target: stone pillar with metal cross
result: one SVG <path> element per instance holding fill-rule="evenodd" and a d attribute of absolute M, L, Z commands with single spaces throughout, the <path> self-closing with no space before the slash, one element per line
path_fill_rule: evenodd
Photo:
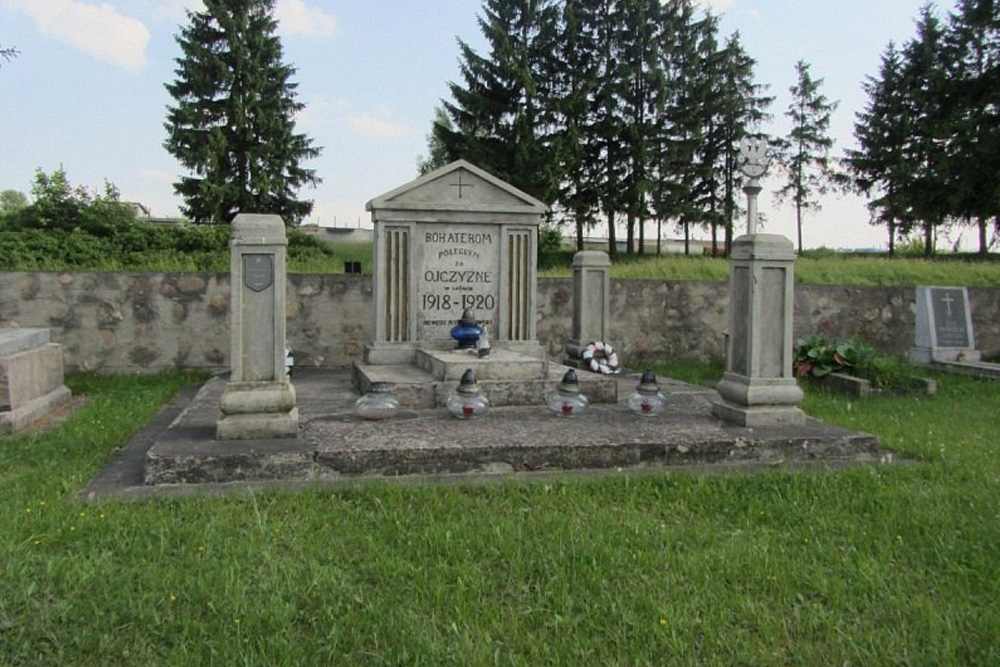
<path fill-rule="evenodd" d="M 231 378 L 220 402 L 220 417 L 217 423 L 216 438 L 222 440 L 265 439 L 297 437 L 298 417 L 295 391 L 286 372 L 286 259 L 287 243 L 283 221 L 278 215 L 239 214 L 231 225 Z"/>
<path fill-rule="evenodd" d="M 807 416 L 797 407 L 804 396 L 794 376 L 792 367 L 795 251 L 791 241 L 780 235 L 754 233 L 756 225 L 756 196 L 760 189 L 758 180 L 767 170 L 766 148 L 762 139 L 750 139 L 741 146 L 741 169 L 748 178 L 746 190 L 748 198 L 748 234 L 734 240 L 730 260 L 729 309 L 729 332 L 725 375 L 716 387 L 722 400 L 713 404 L 713 414 L 726 421 L 747 427 L 803 424 Z"/>

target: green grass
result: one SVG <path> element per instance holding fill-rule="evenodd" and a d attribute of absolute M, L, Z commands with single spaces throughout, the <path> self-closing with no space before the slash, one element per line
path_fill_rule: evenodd
<path fill-rule="evenodd" d="M 835 257 L 800 258 L 795 262 L 796 282 L 806 284 L 873 286 L 899 286 L 923 284 L 958 285 L 974 287 L 1000 285 L 1000 261 L 973 261 L 950 259 L 945 255 L 933 260 L 906 258 L 889 259 L 882 257 L 839 255 Z M 612 265 L 610 277 L 618 279 L 719 281 L 728 281 L 729 264 L 727 259 L 696 256 L 671 255 L 658 258 L 621 258 Z M 541 277 L 571 277 L 571 269 L 565 265 L 539 271 Z"/>
<path fill-rule="evenodd" d="M 749 477 L 669 475 L 470 486 L 354 486 L 334 490 L 88 504 L 77 501 L 77 492 L 113 452 L 188 376 L 73 379 L 73 390 L 91 396 L 91 403 L 58 431 L 0 440 L 0 665 L 988 665 L 1000 663 L 1000 457 L 998 451 L 1000 384 L 942 375 L 938 397 L 857 401 L 810 391 L 804 406 L 810 414 L 880 435 L 884 444 L 925 461 L 917 466 L 868 467 L 827 474 L 777 472 Z M 718 371 L 685 364 L 687 376 L 707 378 Z"/>

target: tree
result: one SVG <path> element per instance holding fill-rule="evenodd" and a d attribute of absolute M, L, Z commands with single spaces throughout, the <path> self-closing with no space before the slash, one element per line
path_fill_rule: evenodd
<path fill-rule="evenodd" d="M 867 204 L 874 223 L 887 226 L 889 255 L 894 257 L 896 237 L 908 233 L 912 220 L 907 204 L 901 195 L 904 183 L 910 178 L 910 165 L 905 159 L 905 147 L 910 138 L 910 126 L 902 74 L 900 53 L 891 41 L 882 55 L 878 77 L 868 77 L 862 85 L 867 98 L 865 109 L 855 115 L 854 134 L 859 148 L 846 150 L 846 164 L 853 178 L 852 186 L 858 192 L 868 196 L 879 194 Z"/>
<path fill-rule="evenodd" d="M 8 62 L 18 55 L 17 49 L 13 47 L 4 47 L 0 46 L 0 61 L 8 61 Z"/>
<path fill-rule="evenodd" d="M 930 257 L 934 254 L 935 233 L 952 211 L 952 200 L 948 185 L 948 146 L 951 129 L 948 85 L 943 40 L 944 30 L 930 5 L 924 5 L 917 23 L 917 36 L 906 44 L 903 50 L 902 78 L 905 104 L 904 117 L 911 130 L 903 151 L 903 158 L 909 165 L 909 177 L 903 182 L 900 194 L 909 204 L 911 216 L 922 226 L 924 234 L 924 255 Z"/>
<path fill-rule="evenodd" d="M 205 11 L 188 13 L 189 24 L 176 37 L 184 55 L 177 59 L 176 80 L 165 87 L 178 104 L 168 109 L 166 147 L 191 173 L 173 186 L 185 201 L 184 214 L 198 222 L 229 222 L 241 211 L 279 214 L 288 225 L 297 225 L 312 210 L 312 202 L 295 199 L 295 192 L 303 185 L 316 185 L 319 181 L 313 170 L 301 167 L 303 161 L 317 156 L 320 151 L 304 134 L 295 132 L 294 115 L 305 106 L 295 100 L 297 84 L 290 81 L 295 69 L 282 62 L 282 49 L 272 12 L 274 0 L 204 0 Z"/>
<path fill-rule="evenodd" d="M 64 232 L 79 230 L 97 236 L 109 236 L 135 222 L 135 213 L 131 207 L 121 202 L 117 188 L 109 182 L 105 182 L 104 192 L 92 192 L 82 186 L 72 187 L 64 169 L 60 168 L 49 174 L 37 169 L 31 191 L 32 199 L 30 203 L 5 212 L 5 220 L 12 228 Z M 2 194 L 14 193 L 13 200 L 25 201 L 24 195 L 14 191 L 6 191 Z"/>
<path fill-rule="evenodd" d="M 480 166 L 546 203 L 553 202 L 557 181 L 551 147 L 551 107 L 548 103 L 551 59 L 555 42 L 557 14 L 552 0 L 484 0 L 483 14 L 479 19 L 479 26 L 489 46 L 489 55 L 482 56 L 459 38 L 460 70 L 464 84 L 449 83 L 453 101 L 445 101 L 444 106 L 453 124 L 453 129 L 442 123 L 434 123 L 435 138 L 444 145 L 449 161 L 462 158 Z"/>
<path fill-rule="evenodd" d="M 959 0 L 956 12 L 951 14 L 943 40 L 945 45 L 949 119 L 948 164 L 947 169 L 952 202 L 952 212 L 957 218 L 974 222 L 978 235 L 980 254 L 987 255 L 989 247 L 987 232 L 990 217 L 1000 221 L 1000 99 L 1000 4 L 994 0 Z"/>
<path fill-rule="evenodd" d="M 596 170 L 596 157 L 590 129 L 593 121 L 591 103 L 594 88 L 597 84 L 597 70 L 594 57 L 596 45 L 590 34 L 595 22 L 589 0 L 566 0 L 563 4 L 551 80 L 555 130 L 552 137 L 558 177 L 556 200 L 571 218 L 574 226 L 577 250 L 584 250 L 584 231 L 595 224 L 594 213 L 598 203 L 597 189 L 593 177 Z"/>
<path fill-rule="evenodd" d="M 786 183 L 776 194 L 780 200 L 792 199 L 796 210 L 798 250 L 800 254 L 803 250 L 802 227 L 803 211 L 819 209 L 818 195 L 826 194 L 837 181 L 838 177 L 834 170 L 830 154 L 833 142 L 829 135 L 829 128 L 832 113 L 839 103 L 830 101 L 819 91 L 824 79 L 812 79 L 807 63 L 801 60 L 796 63 L 797 83 L 791 87 L 792 101 L 785 115 L 791 120 L 791 128 L 787 137 L 780 144 L 780 154 L 788 178 Z"/>
<path fill-rule="evenodd" d="M 436 126 L 441 125 L 443 131 L 449 132 L 455 130 L 445 109 L 439 106 L 435 110 L 435 118 L 432 124 L 431 132 L 427 134 L 428 152 L 426 157 L 418 156 L 417 161 L 418 175 L 424 175 L 449 163 L 447 148 L 439 136 Z"/>
<path fill-rule="evenodd" d="M 28 200 L 25 194 L 16 190 L 9 189 L 0 191 L 0 214 L 11 213 L 18 211 L 28 205 Z"/>

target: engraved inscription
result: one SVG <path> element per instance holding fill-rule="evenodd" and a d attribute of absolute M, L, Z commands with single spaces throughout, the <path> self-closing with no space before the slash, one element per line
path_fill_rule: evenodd
<path fill-rule="evenodd" d="M 270 287 L 273 283 L 274 276 L 273 255 L 258 253 L 248 253 L 243 255 L 243 262 L 244 282 L 245 286 L 255 292 L 261 292 Z"/>
<path fill-rule="evenodd" d="M 422 263 L 417 273 L 417 318 L 422 340 L 448 339 L 450 330 L 458 321 L 466 309 L 471 309 L 481 325 L 488 328 L 497 320 L 499 308 L 499 229 L 494 226 L 449 225 L 429 225 L 420 231 L 418 237 L 421 244 Z"/>
<path fill-rule="evenodd" d="M 949 347 L 964 348 L 972 346 L 967 325 L 967 304 L 965 300 L 963 291 L 959 289 L 935 288 L 930 290 L 934 323 L 933 323 L 937 347 Z"/>

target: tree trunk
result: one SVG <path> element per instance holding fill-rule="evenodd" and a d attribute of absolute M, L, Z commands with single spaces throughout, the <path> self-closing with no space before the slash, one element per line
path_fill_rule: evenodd
<path fill-rule="evenodd" d="M 934 253 L 934 248 L 933 227 L 932 222 L 928 221 L 924 223 L 925 238 L 924 253 L 924 258 L 931 258 Z"/>
<path fill-rule="evenodd" d="M 645 220 L 641 214 L 638 219 L 638 256 L 644 256 L 645 252 L 645 239 L 644 226 Z"/>
<path fill-rule="evenodd" d="M 627 215 L 626 236 L 626 254 L 630 256 L 635 254 L 635 216 L 631 213 Z"/>
<path fill-rule="evenodd" d="M 578 208 L 575 212 L 576 242 L 577 251 L 584 251 L 584 222 L 582 210 Z"/>
<path fill-rule="evenodd" d="M 797 228 L 798 254 L 801 255 L 803 251 L 802 222 L 801 199 L 796 196 L 796 206 Z"/>
<path fill-rule="evenodd" d="M 690 228 L 688 222 L 683 222 L 684 240 L 684 252 L 685 256 L 690 256 Z"/>
<path fill-rule="evenodd" d="M 617 244 L 615 226 L 615 214 L 612 210 L 607 212 L 608 236 L 608 253 L 610 258 L 613 258 L 617 256 Z"/>
<path fill-rule="evenodd" d="M 662 219 L 657 219 L 657 230 L 656 253 L 657 258 L 662 256 Z"/>
<path fill-rule="evenodd" d="M 988 246 L 987 231 L 987 218 L 981 214 L 978 219 L 979 243 L 979 255 L 983 257 L 987 256 L 989 248 Z"/>
<path fill-rule="evenodd" d="M 894 218 L 890 218 L 889 223 L 889 249 L 888 253 L 890 258 L 895 257 L 895 240 L 896 226 Z"/>

